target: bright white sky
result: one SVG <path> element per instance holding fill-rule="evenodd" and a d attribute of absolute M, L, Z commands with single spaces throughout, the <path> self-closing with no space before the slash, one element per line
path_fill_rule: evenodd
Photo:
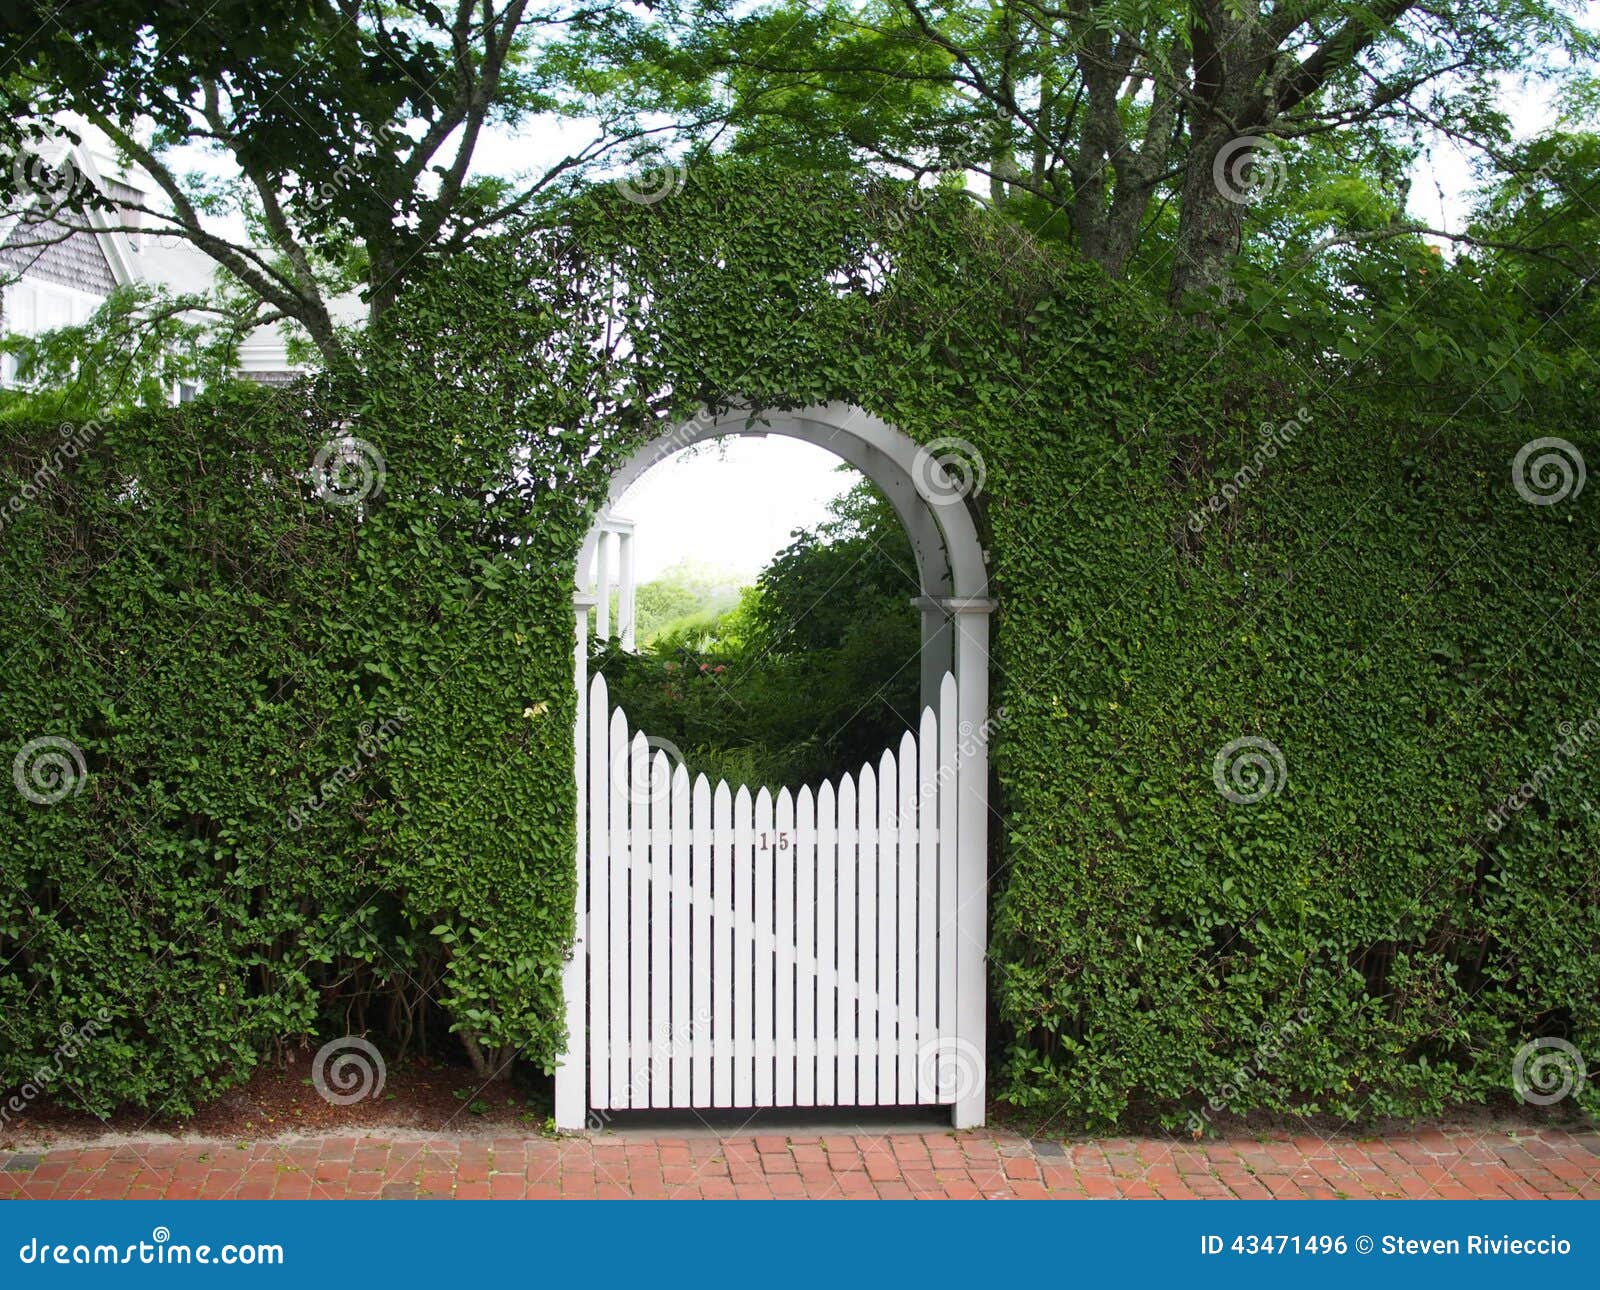
<path fill-rule="evenodd" d="M 827 505 L 861 477 L 852 470 L 840 471 L 841 459 L 826 449 L 774 434 L 765 438 L 734 436 L 675 454 L 646 473 L 624 494 L 615 513 L 635 522 L 636 579 L 645 583 L 673 564 L 686 561 L 735 574 L 746 584 L 787 544 L 793 529 L 812 526 L 827 517 Z"/>

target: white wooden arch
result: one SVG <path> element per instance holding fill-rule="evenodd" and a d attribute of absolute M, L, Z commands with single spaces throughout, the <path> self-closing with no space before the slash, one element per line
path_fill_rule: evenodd
<path fill-rule="evenodd" d="M 588 731 L 588 637 L 596 563 L 604 521 L 629 488 L 649 469 L 689 446 L 718 437 L 784 435 L 830 450 L 870 479 L 886 496 L 906 530 L 917 564 L 921 618 L 920 685 L 923 706 L 937 705 L 946 674 L 956 679 L 959 752 L 956 771 L 959 970 L 957 992 L 959 1050 L 947 1057 L 961 1068 L 962 1095 L 951 1111 L 955 1128 L 982 1125 L 986 1092 L 985 1066 L 987 921 L 989 617 L 995 605 L 989 594 L 987 559 L 963 491 L 945 473 L 940 458 L 895 427 L 854 405 L 834 403 L 792 411 L 753 412 L 737 406 L 719 415 L 703 414 L 676 426 L 639 448 L 612 476 L 607 498 L 580 550 L 575 570 L 575 676 L 578 708 L 575 732 L 580 858 L 576 940 L 563 980 L 570 1046 L 557 1066 L 555 1120 L 563 1131 L 585 1128 L 589 1110 L 586 1076 L 586 906 L 583 855 Z"/>

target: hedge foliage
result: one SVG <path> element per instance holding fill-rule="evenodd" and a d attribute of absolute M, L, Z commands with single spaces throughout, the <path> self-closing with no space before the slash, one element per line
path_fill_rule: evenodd
<path fill-rule="evenodd" d="M 1193 1126 L 1224 1111 L 1293 1110 L 1365 1118 L 1503 1098 L 1517 1050 L 1540 1035 L 1600 1054 L 1600 789 L 1583 726 L 1600 708 L 1590 649 L 1600 506 L 1592 492 L 1531 506 L 1512 485 L 1512 460 L 1527 439 L 1558 433 L 1600 462 L 1597 427 L 1410 421 L 1342 396 L 1336 359 L 1248 354 L 1256 339 L 1187 329 L 949 195 L 710 163 L 651 206 L 597 189 L 556 229 L 525 229 L 455 263 L 402 303 L 359 374 L 316 398 L 191 410 L 105 428 L 60 484 L 6 527 L 4 730 L 71 737 L 90 754 L 87 790 L 49 809 L 6 797 L 7 876 L 0 893 L 6 1084 L 51 1050 L 57 1027 L 109 1008 L 112 1038 L 73 1060 L 82 1100 L 187 1103 L 239 1078 L 272 1043 L 332 1025 L 396 1029 L 427 994 L 480 1043 L 548 1064 L 560 1045 L 559 966 L 571 933 L 571 559 L 608 466 L 644 434 L 704 404 L 856 402 L 922 439 L 965 439 L 982 461 L 978 509 L 1000 606 L 995 625 L 996 776 L 990 969 L 999 1096 L 1095 1128 L 1137 1116 Z M 382 450 L 389 471 L 379 505 L 330 509 L 311 494 L 305 468 L 337 419 Z M 371 766 L 293 833 L 285 815 L 359 745 L 360 728 L 408 712 Z M 1252 804 L 1219 792 L 1217 755 L 1243 738 L 1262 739 L 1273 788 Z M 7 444 L 9 487 L 53 431 Z M 1487 814 L 1527 780 L 1537 791 L 1494 829 Z"/>
<path fill-rule="evenodd" d="M 390 1054 L 425 1035 L 437 1007 L 491 1070 L 512 1050 L 548 1067 L 562 1048 L 560 974 L 572 933 L 571 554 L 586 522 L 571 492 L 584 455 L 507 417 L 485 419 L 470 440 L 431 413 L 421 388 L 397 380 L 385 390 L 410 408 L 393 414 L 365 381 L 339 391 L 339 414 L 313 392 L 270 394 L 73 430 L 84 446 L 37 502 L 16 513 L 3 540 L 4 723 L 11 749 L 42 735 L 68 739 L 83 751 L 87 774 L 62 801 L 40 804 L 7 787 L 2 806 L 6 881 L 0 884 L 1 1085 L 14 1088 L 45 1068 L 64 1031 L 106 1018 L 49 1092 L 103 1113 L 122 1101 L 180 1113 L 245 1077 L 264 1054 L 307 1034 L 375 1031 Z M 322 500 L 312 467 L 324 445 L 359 431 L 358 465 L 382 486 L 354 505 Z M 5 448 L 14 488 L 60 438 L 52 426 L 14 429 Z"/>

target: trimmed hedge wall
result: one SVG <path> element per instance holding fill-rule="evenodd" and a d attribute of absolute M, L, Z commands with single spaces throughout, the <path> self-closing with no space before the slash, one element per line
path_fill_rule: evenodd
<path fill-rule="evenodd" d="M 87 790 L 50 808 L 5 796 L 6 883 L 0 885 L 1 1084 L 17 1082 L 55 1046 L 57 1028 L 108 1009 L 107 1037 L 72 1058 L 71 1088 L 83 1102 L 186 1105 L 241 1077 L 274 1042 L 366 1025 L 396 1040 L 430 996 L 481 1050 L 549 1065 L 560 1046 L 559 967 L 571 934 L 571 560 L 609 465 L 648 430 L 703 404 L 857 402 L 923 440 L 958 438 L 973 446 L 995 585 L 996 806 L 991 967 L 997 1094 L 1074 1127 L 1153 1119 L 1196 1129 L 1225 1111 L 1291 1110 L 1369 1119 L 1503 1097 L 1517 1050 L 1546 1034 L 1600 1054 L 1600 791 L 1584 726 L 1600 709 L 1590 647 L 1600 506 L 1591 494 L 1530 506 L 1512 485 L 1512 458 L 1544 427 L 1410 424 L 1342 397 L 1336 368 L 1245 356 L 1218 336 L 1189 330 L 951 197 L 729 164 L 703 165 L 684 189 L 649 207 L 597 189 L 556 229 L 527 229 L 483 248 L 401 302 L 358 376 L 310 398 L 193 409 L 104 429 L 58 485 L 9 522 L 0 548 L 7 656 L 0 722 L 13 741 L 59 733 L 89 753 Z M 382 451 L 388 474 L 377 504 L 330 509 L 312 493 L 305 469 L 337 420 Z M 378 754 L 296 832 L 286 815 L 401 709 Z M 55 431 L 39 428 L 6 443 L 11 488 Z M 1230 778 L 1230 749 L 1252 738 L 1272 783 Z M 1529 802 L 1491 823 L 1488 812 L 1536 778 Z M 1594 426 L 1559 429 L 1597 461 Z"/>
<path fill-rule="evenodd" d="M 41 500 L 18 514 L 1 543 L 6 759 L 36 736 L 64 736 L 82 750 L 87 774 L 63 800 L 38 804 L 6 784 L 0 807 L 6 881 L 0 884 L 0 1086 L 34 1082 L 68 1029 L 93 1028 L 48 1091 L 102 1113 L 123 1101 L 181 1113 L 247 1075 L 262 1055 L 298 1035 L 374 1027 L 396 1044 L 423 1025 L 434 999 L 485 1056 L 510 1045 L 547 1064 L 561 1048 L 560 971 L 571 935 L 571 745 L 570 580 L 553 560 L 529 563 L 509 539 L 536 526 L 485 499 L 485 462 L 504 452 L 504 436 L 487 434 L 470 445 L 391 422 L 381 437 L 389 466 L 382 490 L 360 506 L 324 504 L 306 479 L 320 446 L 340 430 L 315 397 L 278 394 L 105 425 Z M 32 469 L 57 432 L 13 433 L 5 446 L 13 471 Z M 582 515 L 539 525 L 541 541 L 570 546 Z"/>

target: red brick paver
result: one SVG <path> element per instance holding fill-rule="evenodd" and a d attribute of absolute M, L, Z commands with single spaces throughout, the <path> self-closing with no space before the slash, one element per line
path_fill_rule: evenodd
<path fill-rule="evenodd" d="M 1108 1139 L 1068 1143 L 1026 1139 L 993 1131 L 807 1135 L 528 1138 L 368 1137 L 333 1136 L 280 1142 L 166 1142 L 49 1150 L 40 1154 L 0 1153 L 0 1198 L 774 1198 L 1378 1197 L 1600 1198 L 1600 1133 L 1429 1131 L 1379 1139 L 1289 1137 L 1188 1143 L 1156 1139 Z"/>

